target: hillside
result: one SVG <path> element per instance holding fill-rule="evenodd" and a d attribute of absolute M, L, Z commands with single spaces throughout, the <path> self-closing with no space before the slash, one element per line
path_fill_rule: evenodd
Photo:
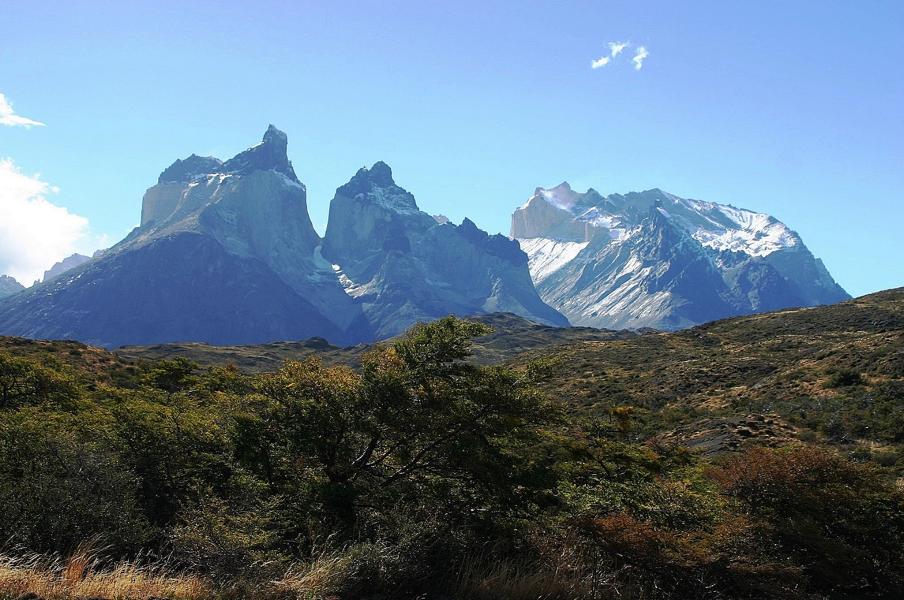
<path fill-rule="evenodd" d="M 783 443 L 803 437 L 845 447 L 887 462 L 904 449 L 904 313 L 904 288 L 874 294 L 831 306 L 790 310 L 723 320 L 679 332 L 647 332 L 642 335 L 589 328 L 557 328 L 535 324 L 515 315 L 497 314 L 473 318 L 494 328 L 494 332 L 474 340 L 474 359 L 481 364 L 506 362 L 514 367 L 533 359 L 547 363 L 550 374 L 542 386 L 586 415 L 607 415 L 616 407 L 630 407 L 637 436 L 661 435 L 664 442 L 721 450 L 734 447 L 752 437 L 775 437 L 770 443 Z M 127 361 L 185 358 L 203 365 L 232 364 L 247 372 L 275 370 L 284 361 L 316 356 L 327 363 L 357 366 L 369 346 L 334 347 L 319 339 L 250 346 L 216 346 L 181 344 L 121 348 L 115 354 Z"/>
<path fill-rule="evenodd" d="M 310 339 L 304 341 L 238 346 L 215 346 L 204 344 L 164 344 L 149 346 L 125 346 L 114 351 L 116 355 L 128 361 L 184 358 L 205 366 L 232 364 L 246 372 L 259 372 L 277 370 L 285 360 L 299 360 L 315 356 L 327 364 L 344 364 L 358 367 L 363 355 L 374 346 L 360 345 L 342 348 L 321 339 Z M 478 315 L 469 318 L 493 328 L 493 332 L 473 341 L 473 359 L 480 364 L 492 364 L 511 359 L 524 352 L 540 348 L 548 348 L 576 342 L 631 338 L 638 334 L 627 331 L 614 331 L 580 327 L 554 327 L 533 322 L 511 313 L 495 313 L 488 315 Z"/>
<path fill-rule="evenodd" d="M 721 321 L 676 333 L 631 333 L 541 326 L 509 314 L 434 321 L 374 347 L 335 348 L 320 340 L 246 347 L 161 346 L 108 351 L 74 342 L 0 338 L 0 537 L 9 541 L 0 553 L 0 598 L 217 600 L 252 597 L 261 599 L 614 600 L 886 599 L 904 595 L 904 405 L 904 288 L 825 307 L 784 311 Z"/>
<path fill-rule="evenodd" d="M 901 287 L 830 306 L 788 310 L 723 320 L 678 332 L 646 332 L 642 334 L 577 327 L 559 328 L 533 323 L 516 315 L 503 313 L 472 317 L 494 331 L 473 341 L 473 360 L 479 364 L 506 364 L 517 367 L 531 361 L 543 362 L 548 375 L 540 386 L 584 415 L 608 415 L 615 409 L 628 407 L 637 440 L 657 435 L 664 442 L 710 449 L 714 439 L 718 450 L 733 448 L 750 437 L 775 436 L 774 444 L 802 438 L 841 446 L 894 465 L 899 454 L 904 469 L 904 342 L 904 291 Z M 124 347 L 112 352 L 74 342 L 31 341 L 18 338 L 0 338 L 1 349 L 83 369 L 91 376 L 109 378 L 150 362 L 182 358 L 206 367 L 230 364 L 247 373 L 275 371 L 286 361 L 317 358 L 327 364 L 360 367 L 362 357 L 376 346 L 336 347 L 321 339 L 242 346 L 215 346 L 203 344 L 170 344 Z"/>
<path fill-rule="evenodd" d="M 616 407 L 630 405 L 648 433 L 679 426 L 690 431 L 706 430 L 722 419 L 730 420 L 752 414 L 771 414 L 812 436 L 834 444 L 855 444 L 865 456 L 875 455 L 894 463 L 904 444 L 904 288 L 873 294 L 831 306 L 790 310 L 724 320 L 673 333 L 650 334 L 619 340 L 581 342 L 549 350 L 539 349 L 517 359 L 538 358 L 552 362 L 552 374 L 545 387 L 580 410 L 592 414 L 604 414 Z"/>

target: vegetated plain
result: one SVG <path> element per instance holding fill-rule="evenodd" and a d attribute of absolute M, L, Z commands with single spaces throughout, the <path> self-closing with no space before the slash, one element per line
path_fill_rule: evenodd
<path fill-rule="evenodd" d="M 504 314 L 473 322 L 451 318 L 416 327 L 404 336 L 378 346 L 341 349 L 314 342 L 220 349 L 192 345 L 124 349 L 118 354 L 73 343 L 0 339 L 0 538 L 6 542 L 0 566 L 0 597 L 63 598 L 802 598 L 897 598 L 904 590 L 904 290 L 892 290 L 836 305 L 729 319 L 674 333 L 547 329 Z"/>

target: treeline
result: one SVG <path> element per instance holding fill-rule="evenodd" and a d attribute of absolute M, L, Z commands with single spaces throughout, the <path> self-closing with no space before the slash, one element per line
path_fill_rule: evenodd
<path fill-rule="evenodd" d="M 904 495 L 884 473 L 816 447 L 802 445 L 782 450 L 753 449 L 709 463 L 685 451 L 632 442 L 625 436 L 623 418 L 575 418 L 554 398 L 537 391 L 545 372 L 544 364 L 526 364 L 516 369 L 468 363 L 470 339 L 488 333 L 484 325 L 449 318 L 413 328 L 402 340 L 369 353 L 360 369 L 323 365 L 315 360 L 287 363 L 279 372 L 250 376 L 228 366 L 202 370 L 184 359 L 147 363 L 126 373 L 94 373 L 9 352 L 0 352 L 0 534 L 6 556 L 27 552 L 68 554 L 90 543 L 106 561 L 163 556 L 177 569 L 210 582 L 218 597 L 379 598 L 904 598 Z"/>

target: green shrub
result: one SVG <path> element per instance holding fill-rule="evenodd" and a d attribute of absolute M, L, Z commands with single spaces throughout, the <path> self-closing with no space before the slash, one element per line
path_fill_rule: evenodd
<path fill-rule="evenodd" d="M 841 369 L 832 373 L 828 382 L 828 386 L 832 388 L 849 387 L 863 384 L 864 380 L 860 372 L 852 369 Z"/>

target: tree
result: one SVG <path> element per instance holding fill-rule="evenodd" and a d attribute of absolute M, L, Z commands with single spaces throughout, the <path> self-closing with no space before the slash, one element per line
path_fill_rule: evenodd
<path fill-rule="evenodd" d="M 51 402 L 58 404 L 70 403 L 79 397 L 78 388 L 71 378 L 38 364 L 30 359 L 16 357 L 0 351 L 0 409 L 16 408 L 24 405 Z"/>
<path fill-rule="evenodd" d="M 292 488 L 309 503 L 320 506 L 351 527 L 362 511 L 384 515 L 402 502 L 446 513 L 450 522 L 475 515 L 514 510 L 528 498 L 530 490 L 547 485 L 535 461 L 524 459 L 530 447 L 537 442 L 538 427 L 556 413 L 533 391 L 530 376 L 500 367 L 481 367 L 468 361 L 471 338 L 488 333 L 487 326 L 451 317 L 416 327 L 394 345 L 376 350 L 366 356 L 360 374 L 345 367 L 328 367 L 316 360 L 287 363 L 279 372 L 260 376 L 256 386 L 264 416 L 245 424 L 245 455 L 254 457 L 257 472 L 274 485 Z"/>

